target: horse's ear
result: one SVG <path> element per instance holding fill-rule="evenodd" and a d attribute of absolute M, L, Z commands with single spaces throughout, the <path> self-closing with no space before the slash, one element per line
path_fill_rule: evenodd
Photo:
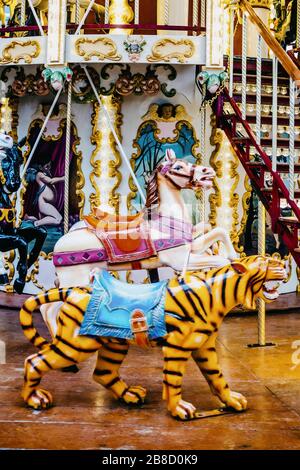
<path fill-rule="evenodd" d="M 169 148 L 169 149 L 166 150 L 165 159 L 165 161 L 170 162 L 174 162 L 176 160 L 176 156 L 174 150 Z"/>
<path fill-rule="evenodd" d="M 231 267 L 239 274 L 244 274 L 248 272 L 248 268 L 242 263 L 237 261 L 233 261 L 231 264 Z"/>

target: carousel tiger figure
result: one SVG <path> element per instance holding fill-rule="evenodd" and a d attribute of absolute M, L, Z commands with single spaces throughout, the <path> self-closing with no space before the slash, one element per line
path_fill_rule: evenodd
<path fill-rule="evenodd" d="M 283 262 L 268 257 L 258 256 L 250 256 L 232 262 L 226 266 L 205 272 L 188 272 L 183 276 L 176 276 L 167 282 L 163 307 L 166 330 L 164 337 L 150 341 L 151 346 L 162 346 L 164 360 L 163 379 L 163 399 L 167 401 L 167 407 L 172 416 L 182 420 L 195 419 L 197 415 L 195 406 L 182 399 L 182 383 L 187 361 L 192 357 L 207 381 L 213 394 L 226 406 L 238 411 L 246 409 L 247 401 L 244 396 L 231 390 L 221 371 L 216 348 L 216 342 L 221 324 L 226 314 L 239 304 L 251 309 L 255 308 L 255 299 L 260 298 L 269 303 L 278 297 L 278 286 L 287 277 Z M 91 288 L 59 288 L 27 299 L 20 313 L 20 321 L 25 335 L 40 351 L 28 357 L 25 362 L 25 378 L 22 396 L 27 405 L 35 409 L 46 409 L 52 405 L 52 396 L 48 391 L 38 387 L 43 375 L 54 369 L 69 367 L 85 360 L 97 351 L 98 357 L 93 376 L 94 380 L 112 392 L 113 396 L 127 404 L 143 404 L 147 391 L 141 386 L 128 386 L 119 375 L 119 369 L 125 358 L 132 341 L 117 338 L 100 336 L 83 336 L 79 333 L 91 296 Z M 33 324 L 32 314 L 41 304 L 63 300 L 57 322 L 57 331 L 51 343 L 39 335 Z M 114 279 L 119 291 L 125 283 Z"/>

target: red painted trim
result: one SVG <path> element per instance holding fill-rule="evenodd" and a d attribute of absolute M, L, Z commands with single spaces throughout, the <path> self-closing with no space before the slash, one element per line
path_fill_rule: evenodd
<path fill-rule="evenodd" d="M 159 30 L 172 31 L 176 30 L 185 32 L 186 31 L 195 31 L 199 33 L 204 32 L 205 28 L 191 26 L 173 25 L 142 24 L 86 24 L 82 26 L 82 30 L 99 29 L 123 29 L 144 30 Z M 38 26 L 17 26 L 15 27 L 4 27 L 0 28 L 0 34 L 12 32 L 33 31 L 37 31 L 39 30 Z M 76 30 L 78 25 L 72 24 L 67 24 L 67 30 Z M 46 31 L 48 30 L 48 26 L 43 26 L 43 30 Z"/>

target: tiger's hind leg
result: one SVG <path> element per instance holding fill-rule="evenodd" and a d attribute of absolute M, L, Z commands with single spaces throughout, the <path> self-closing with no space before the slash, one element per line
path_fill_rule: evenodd
<path fill-rule="evenodd" d="M 22 397 L 27 405 L 35 409 L 48 409 L 53 403 L 52 395 L 46 390 L 39 388 L 39 385 L 43 376 L 51 370 L 58 369 L 62 367 L 68 367 L 74 365 L 75 361 L 64 358 L 57 352 L 47 346 L 44 350 L 30 356 L 25 361 L 25 368 L 24 383 L 22 393 Z"/>
<path fill-rule="evenodd" d="M 140 386 L 129 386 L 119 377 L 119 370 L 127 354 L 130 345 L 126 342 L 120 342 L 108 340 L 107 343 L 103 341 L 103 345 L 102 349 L 98 351 L 98 356 L 95 370 L 94 371 L 93 378 L 95 381 L 111 391 L 116 398 L 127 404 L 141 405 L 144 402 L 146 394 L 146 389 Z"/>

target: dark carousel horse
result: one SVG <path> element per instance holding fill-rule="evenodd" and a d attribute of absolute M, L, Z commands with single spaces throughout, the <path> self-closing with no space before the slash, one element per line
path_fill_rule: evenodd
<path fill-rule="evenodd" d="M 19 254 L 19 260 L 17 266 L 18 276 L 14 282 L 14 288 L 17 293 L 21 294 L 24 288 L 28 269 L 32 266 L 37 259 L 39 255 L 48 232 L 44 228 L 32 226 L 21 228 L 15 228 L 15 211 L 9 196 L 16 192 L 19 188 L 21 184 L 20 173 L 20 167 L 23 163 L 22 153 L 18 145 L 13 143 L 13 139 L 8 135 L 0 133 L 0 252 L 6 252 L 12 250 L 18 250 Z M 28 244 L 34 240 L 33 247 L 28 254 Z"/>

